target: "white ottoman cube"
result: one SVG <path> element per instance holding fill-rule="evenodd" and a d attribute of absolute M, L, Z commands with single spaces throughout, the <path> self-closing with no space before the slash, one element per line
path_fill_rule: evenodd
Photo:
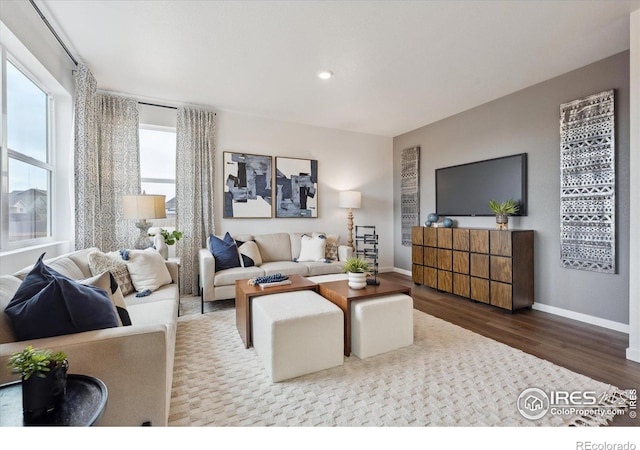
<path fill-rule="evenodd" d="M 413 344 L 413 300 L 410 296 L 403 294 L 395 294 L 386 296 L 360 300 L 351 301 L 351 352 L 362 359 L 383 353 Z"/>
<path fill-rule="evenodd" d="M 274 383 L 321 370 L 343 365 L 344 337 L 343 313 L 338 307 L 313 291 L 307 290 L 273 294 L 254 298 L 252 302 L 252 339 L 255 350 Z"/>

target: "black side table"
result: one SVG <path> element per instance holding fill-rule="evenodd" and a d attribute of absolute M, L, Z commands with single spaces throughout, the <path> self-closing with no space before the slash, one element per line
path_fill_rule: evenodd
<path fill-rule="evenodd" d="M 25 424 L 23 420 L 22 399 L 22 385 L 20 381 L 0 385 L 0 426 L 20 427 L 25 426 L 92 426 L 100 420 L 106 408 L 108 393 L 106 386 L 101 380 L 90 376 L 69 374 L 67 380 L 66 394 L 58 404 L 53 412 L 34 423 Z"/>

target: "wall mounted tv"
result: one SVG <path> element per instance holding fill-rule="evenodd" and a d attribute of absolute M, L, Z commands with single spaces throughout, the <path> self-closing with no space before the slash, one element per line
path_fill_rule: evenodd
<path fill-rule="evenodd" d="M 436 169 L 435 173 L 436 187 L 436 213 L 440 216 L 490 216 L 494 215 L 486 204 L 492 199 L 501 202 L 512 199 L 520 206 L 519 211 L 515 216 L 527 216 L 527 153 L 514 155 L 443 168 Z"/>

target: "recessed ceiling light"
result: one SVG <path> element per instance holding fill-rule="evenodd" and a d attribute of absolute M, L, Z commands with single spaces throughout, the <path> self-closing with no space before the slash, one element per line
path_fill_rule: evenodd
<path fill-rule="evenodd" d="M 324 70 L 325 71 L 321 71 L 317 74 L 319 78 L 323 80 L 327 80 L 331 78 L 333 76 L 333 72 L 332 71 Z"/>

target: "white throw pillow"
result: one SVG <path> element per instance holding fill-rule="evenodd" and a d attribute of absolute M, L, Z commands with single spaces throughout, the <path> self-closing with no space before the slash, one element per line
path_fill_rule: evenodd
<path fill-rule="evenodd" d="M 240 255 L 240 260 L 243 267 L 247 267 L 258 266 L 262 265 L 262 259 L 257 244 L 253 241 L 248 241 L 241 244 L 238 248 Z"/>
<path fill-rule="evenodd" d="M 324 261 L 325 259 L 326 238 L 318 236 L 314 237 L 303 235 L 301 239 L 301 249 L 299 258 L 297 259 L 299 262 L 308 261 Z"/>
<path fill-rule="evenodd" d="M 171 283 L 172 279 L 162 256 L 153 247 L 145 250 L 130 250 L 128 253 L 129 258 L 126 262 L 127 268 L 131 277 L 134 286 L 137 292 L 141 292 L 147 289 L 153 292 L 160 287 Z"/>

